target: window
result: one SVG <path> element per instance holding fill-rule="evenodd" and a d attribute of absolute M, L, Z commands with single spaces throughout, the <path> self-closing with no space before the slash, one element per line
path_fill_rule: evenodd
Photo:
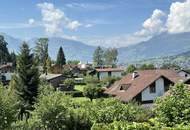
<path fill-rule="evenodd" d="M 156 89 L 155 82 L 153 83 L 149 86 L 150 93 L 156 93 Z"/>
<path fill-rule="evenodd" d="M 130 86 L 130 84 L 122 84 L 120 88 L 120 90 L 122 90 L 126 91 Z"/>

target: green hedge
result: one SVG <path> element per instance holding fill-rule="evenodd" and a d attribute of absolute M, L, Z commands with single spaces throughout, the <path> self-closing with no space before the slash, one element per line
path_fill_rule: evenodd
<path fill-rule="evenodd" d="M 190 126 L 179 126 L 174 128 L 173 126 L 173 128 L 169 127 L 163 127 L 159 128 L 161 127 L 152 126 L 148 123 L 138 123 L 134 122 L 130 123 L 126 122 L 122 122 L 118 121 L 119 122 L 115 122 L 108 124 L 100 123 L 96 123 L 92 126 L 91 130 L 190 130 Z"/>
<path fill-rule="evenodd" d="M 83 97 L 83 93 L 80 91 L 66 91 L 65 94 L 68 95 L 72 96 L 73 97 Z"/>

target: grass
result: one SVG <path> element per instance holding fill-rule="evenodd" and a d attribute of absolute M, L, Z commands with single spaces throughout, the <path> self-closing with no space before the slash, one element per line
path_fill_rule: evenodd
<path fill-rule="evenodd" d="M 76 90 L 83 92 L 83 87 L 84 89 L 85 85 L 76 85 L 75 87 L 75 91 Z"/>

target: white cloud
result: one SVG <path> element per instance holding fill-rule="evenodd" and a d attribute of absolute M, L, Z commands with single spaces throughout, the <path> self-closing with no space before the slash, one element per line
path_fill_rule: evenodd
<path fill-rule="evenodd" d="M 87 28 L 93 27 L 93 24 L 88 24 L 84 26 Z"/>
<path fill-rule="evenodd" d="M 71 21 L 73 22 L 69 22 L 67 26 L 67 28 L 72 29 L 70 30 L 75 30 L 79 27 L 83 25 L 77 21 Z"/>
<path fill-rule="evenodd" d="M 41 9 L 42 19 L 43 24 L 42 24 L 45 28 L 46 32 L 49 34 L 56 34 L 63 33 L 63 29 L 66 28 L 72 30 L 76 30 L 80 27 L 86 27 L 86 25 L 81 23 L 80 22 L 76 20 L 72 20 L 66 16 L 64 12 L 61 10 L 57 8 L 55 8 L 55 6 L 51 3 L 44 2 L 44 3 L 37 4 L 37 6 Z"/>
<path fill-rule="evenodd" d="M 142 29 L 129 35 L 126 34 L 118 36 L 113 36 L 108 38 L 100 37 L 96 39 L 91 40 L 89 41 L 91 44 L 104 46 L 106 47 L 112 45 L 110 46 L 118 47 L 127 46 L 138 43 L 144 41 L 146 41 L 156 35 L 162 34 L 161 33 L 166 31 L 165 23 L 164 20 L 166 15 L 163 11 L 156 9 L 155 9 L 150 17 L 144 21 L 142 25 Z"/>
<path fill-rule="evenodd" d="M 168 32 L 173 33 L 179 33 L 186 32 L 190 32 L 190 0 L 186 0 L 185 2 L 178 2 L 172 3 L 171 7 L 170 8 L 170 12 L 168 16 L 167 23 L 166 23 L 168 30 Z"/>
<path fill-rule="evenodd" d="M 35 20 L 31 18 L 28 20 L 28 24 L 30 25 L 34 25 L 35 24 Z"/>
<path fill-rule="evenodd" d="M 66 4 L 66 7 L 76 9 L 80 9 L 84 10 L 84 9 L 88 11 L 90 10 L 91 11 L 103 11 L 114 8 L 115 6 L 116 5 L 108 4 L 104 4 L 100 3 L 102 4 L 96 3 L 92 3 L 94 4 L 88 3 L 80 3 L 74 2 L 72 3 Z"/>

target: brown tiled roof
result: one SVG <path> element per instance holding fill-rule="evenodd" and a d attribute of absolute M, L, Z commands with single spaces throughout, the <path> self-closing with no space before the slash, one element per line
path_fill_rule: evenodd
<path fill-rule="evenodd" d="M 99 68 L 101 69 L 96 69 L 97 72 L 120 72 L 125 71 L 123 69 L 119 68 Z"/>
<path fill-rule="evenodd" d="M 104 92 L 108 94 L 114 95 L 119 99 L 126 102 L 131 100 L 143 90 L 151 84 L 156 80 L 161 77 L 164 77 L 171 81 L 171 82 L 176 83 L 181 80 L 184 80 L 184 78 L 180 77 L 176 71 L 172 70 L 145 70 L 141 71 L 138 71 L 138 75 L 140 75 L 134 79 L 132 79 L 132 74 L 128 74 L 128 75 L 124 77 L 119 81 L 114 84 Z M 124 85 L 122 84 L 127 84 L 131 86 L 125 91 L 126 90 L 120 90 L 121 85 Z"/>

